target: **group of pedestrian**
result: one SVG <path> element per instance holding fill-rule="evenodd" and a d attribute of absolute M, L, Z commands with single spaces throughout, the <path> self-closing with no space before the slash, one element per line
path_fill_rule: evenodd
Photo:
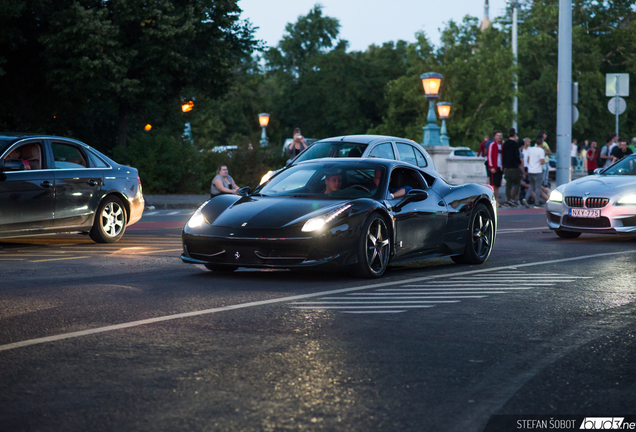
<path fill-rule="evenodd" d="M 520 140 L 515 129 L 511 128 L 508 132 L 508 138 L 504 143 L 502 131 L 497 130 L 493 132 L 494 139 L 490 142 L 487 135 L 479 146 L 478 155 L 486 158 L 486 164 L 489 183 L 493 188 L 495 196 L 499 202 L 499 190 L 504 178 L 506 182 L 506 202 L 498 203 L 498 207 L 515 207 L 523 205 L 530 208 L 530 204 L 541 206 L 547 201 L 550 192 L 549 177 L 549 167 L 547 156 L 551 154 L 551 150 L 545 140 L 547 133 L 542 130 L 538 132 L 533 146 L 530 137 Z"/>
<path fill-rule="evenodd" d="M 578 166 L 578 160 L 583 161 L 583 170 L 592 175 L 597 168 L 606 168 L 623 157 L 636 152 L 636 137 L 632 138 L 630 143 L 625 138 L 617 136 L 616 133 L 611 133 L 606 136 L 605 144 L 599 149 L 596 141 L 585 140 L 583 145 L 579 148 L 577 144 L 577 140 L 573 138 L 571 151 L 572 161 L 572 167 Z"/>

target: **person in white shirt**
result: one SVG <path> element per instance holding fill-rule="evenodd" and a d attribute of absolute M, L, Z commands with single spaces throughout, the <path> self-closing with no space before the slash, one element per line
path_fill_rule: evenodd
<path fill-rule="evenodd" d="M 572 170 L 576 168 L 578 164 L 578 149 L 577 140 L 573 138 L 571 145 L 571 168 Z"/>
<path fill-rule="evenodd" d="M 545 163 L 545 152 L 542 148 L 543 142 L 543 134 L 539 134 L 536 139 L 534 146 L 529 148 L 524 151 L 524 161 L 528 171 L 528 175 L 530 182 L 530 188 L 527 194 L 535 193 L 535 204 L 539 206 L 539 197 L 541 197 L 541 188 L 543 173 L 543 166 Z M 527 201 L 522 203 L 527 207 Z"/>

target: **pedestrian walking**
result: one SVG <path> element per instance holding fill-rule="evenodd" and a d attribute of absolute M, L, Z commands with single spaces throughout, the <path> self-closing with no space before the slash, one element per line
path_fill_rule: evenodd
<path fill-rule="evenodd" d="M 545 163 L 545 152 L 542 147 L 543 143 L 543 135 L 541 132 L 536 138 L 535 145 L 524 152 L 525 156 L 525 164 L 528 170 L 528 175 L 530 182 L 530 193 L 534 193 L 535 197 L 535 205 L 540 205 L 541 189 L 543 177 L 543 167 Z M 523 204 L 528 207 L 527 200 Z"/>
<path fill-rule="evenodd" d="M 494 140 L 488 147 L 487 160 L 488 169 L 489 171 L 490 183 L 493 188 L 495 198 L 499 202 L 499 189 L 501 185 L 503 175 L 502 164 L 502 155 L 503 135 L 501 131 L 498 130 L 493 132 Z M 502 207 L 501 203 L 498 203 L 498 207 Z"/>
<path fill-rule="evenodd" d="M 571 170 L 573 171 L 577 168 L 578 164 L 578 154 L 579 152 L 577 143 L 577 139 L 573 139 L 571 145 Z"/>
<path fill-rule="evenodd" d="M 612 150 L 611 154 L 612 160 L 612 164 L 626 156 L 630 155 L 634 152 L 630 149 L 627 144 L 627 140 L 619 136 L 618 141 L 618 145 Z"/>
<path fill-rule="evenodd" d="M 598 168 L 596 160 L 597 158 L 597 143 L 594 141 L 592 141 L 586 155 L 587 167 L 587 171 L 588 175 L 594 174 L 594 170 Z"/>
<path fill-rule="evenodd" d="M 549 170 L 550 166 L 549 161 L 549 156 L 553 154 L 547 142 L 548 133 L 544 130 L 541 130 L 537 133 L 543 137 L 543 143 L 541 147 L 544 151 L 545 155 L 545 162 L 543 166 L 543 172 L 542 185 L 548 187 L 550 183 L 549 180 Z"/>
<path fill-rule="evenodd" d="M 606 139 L 606 143 L 600 151 L 599 157 L 602 164 L 603 165 L 598 167 L 605 168 L 609 167 L 612 163 L 612 159 L 611 152 L 614 146 L 614 142 L 616 138 L 616 133 L 612 133 L 607 135 Z"/>
<path fill-rule="evenodd" d="M 518 138 L 515 129 L 511 128 L 508 132 L 508 140 L 505 141 L 502 147 L 502 162 L 504 175 L 506 182 L 506 203 L 508 206 L 515 207 L 520 204 L 515 200 L 519 192 L 523 166 L 523 162 L 520 155 Z"/>

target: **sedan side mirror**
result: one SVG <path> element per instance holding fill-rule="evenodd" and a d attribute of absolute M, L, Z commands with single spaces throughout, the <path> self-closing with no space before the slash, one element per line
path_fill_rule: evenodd
<path fill-rule="evenodd" d="M 0 171 L 16 171 L 25 170 L 25 163 L 18 159 L 10 159 L 5 161 L 4 160 L 4 164 L 0 163 Z"/>
<path fill-rule="evenodd" d="M 237 191 L 238 195 L 245 197 L 249 196 L 251 192 L 252 192 L 251 187 L 247 186 L 241 188 Z"/>
<path fill-rule="evenodd" d="M 602 168 L 597 168 L 593 171 L 594 174 L 598 174 L 604 169 Z"/>

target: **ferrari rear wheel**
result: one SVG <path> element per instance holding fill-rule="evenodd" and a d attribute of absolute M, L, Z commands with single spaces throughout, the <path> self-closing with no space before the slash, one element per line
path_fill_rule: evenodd
<path fill-rule="evenodd" d="M 207 264 L 205 264 L 205 267 L 209 270 L 217 272 L 232 272 L 238 269 L 238 266 L 232 265 Z"/>
<path fill-rule="evenodd" d="M 492 214 L 484 204 L 479 203 L 475 207 L 469 223 L 469 236 L 466 244 L 464 253 L 462 255 L 452 256 L 453 261 L 457 263 L 468 264 L 481 264 L 487 260 L 492 250 L 495 234 Z"/>
<path fill-rule="evenodd" d="M 372 214 L 365 223 L 363 228 L 359 246 L 357 272 L 359 276 L 367 278 L 377 278 L 383 275 L 388 265 L 391 246 L 388 229 L 384 220 L 379 214 Z"/>
<path fill-rule="evenodd" d="M 579 232 L 575 232 L 559 230 L 555 230 L 555 233 L 561 238 L 568 239 L 572 239 L 577 238 L 582 234 Z"/>

